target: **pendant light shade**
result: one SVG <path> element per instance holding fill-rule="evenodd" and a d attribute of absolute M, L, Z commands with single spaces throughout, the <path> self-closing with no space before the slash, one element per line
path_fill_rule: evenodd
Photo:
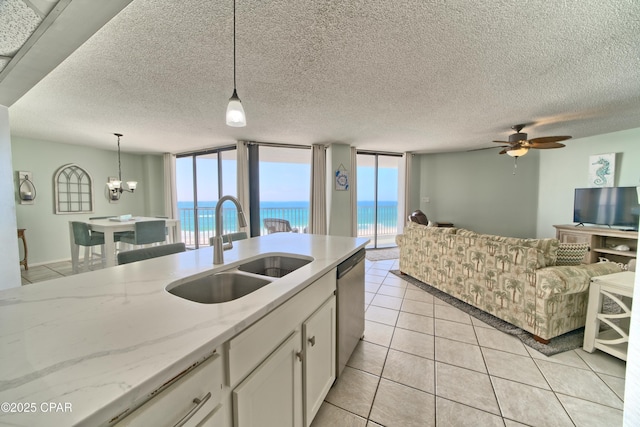
<path fill-rule="evenodd" d="M 523 156 L 528 153 L 529 149 L 528 147 L 521 147 L 516 149 L 510 150 L 507 151 L 506 154 L 512 157 L 519 157 Z"/>
<path fill-rule="evenodd" d="M 242 127 L 246 126 L 246 118 L 245 113 L 240 100 L 235 89 L 234 90 L 233 94 L 229 101 L 226 113 L 226 125 L 234 127 Z"/>
<path fill-rule="evenodd" d="M 235 0 L 233 2 L 233 68 L 234 90 L 227 107 L 226 116 L 226 125 L 233 127 L 242 127 L 246 126 L 246 116 L 242 105 L 236 90 L 236 4 Z"/>

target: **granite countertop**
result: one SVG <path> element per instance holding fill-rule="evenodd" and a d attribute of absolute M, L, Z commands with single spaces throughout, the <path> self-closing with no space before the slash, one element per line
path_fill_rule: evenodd
<path fill-rule="evenodd" d="M 0 424 L 32 426 L 45 425 L 107 425 L 110 419 L 139 402 L 169 379 L 211 355 L 214 349 L 281 304 L 364 246 L 368 239 L 287 233 L 278 233 L 233 243 L 235 248 L 224 252 L 225 264 L 214 267 L 211 247 L 29 285 L 0 292 Z M 199 304 L 171 295 L 164 289 L 169 283 L 193 275 L 226 270 L 266 253 L 295 254 L 309 256 L 315 259 L 311 263 L 240 299 L 222 304 Z"/>

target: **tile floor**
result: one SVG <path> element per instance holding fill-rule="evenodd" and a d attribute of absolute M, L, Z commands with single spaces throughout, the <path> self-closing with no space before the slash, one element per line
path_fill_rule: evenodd
<path fill-rule="evenodd" d="M 398 260 L 366 262 L 366 327 L 364 340 L 360 343 L 338 381 L 334 384 L 311 427 L 440 426 L 608 426 L 621 426 L 625 379 L 625 363 L 602 352 L 587 353 L 579 349 L 548 357 L 525 346 L 517 339 L 498 331 L 406 282 L 388 271 L 398 268 Z M 60 263 L 32 267 L 22 273 L 23 284 L 71 275 L 71 262 Z"/>
<path fill-rule="evenodd" d="M 311 427 L 438 426 L 622 426 L 625 363 L 602 352 L 587 353 L 579 349 L 548 357 L 523 345 L 520 341 L 485 324 L 391 274 L 389 270 L 398 268 L 398 260 L 366 262 L 366 327 L 364 340 L 360 342 L 343 373 L 330 391 Z"/>

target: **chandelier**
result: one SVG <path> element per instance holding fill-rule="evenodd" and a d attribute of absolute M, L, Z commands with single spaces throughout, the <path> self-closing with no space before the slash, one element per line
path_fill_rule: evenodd
<path fill-rule="evenodd" d="M 127 181 L 126 184 L 127 188 L 123 188 L 122 183 L 121 163 L 120 144 L 120 139 L 123 135 L 119 133 L 113 133 L 117 137 L 118 155 L 118 179 L 108 179 L 107 186 L 109 190 L 109 195 L 110 201 L 116 201 L 120 199 L 121 194 L 125 191 L 133 193 L 137 186 L 137 181 Z"/>

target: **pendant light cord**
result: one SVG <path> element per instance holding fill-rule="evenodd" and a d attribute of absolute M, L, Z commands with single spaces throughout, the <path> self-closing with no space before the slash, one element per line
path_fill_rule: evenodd
<path fill-rule="evenodd" d="M 234 0 L 233 3 L 233 61 L 234 65 L 233 66 L 234 88 L 234 93 L 236 89 L 236 0 Z"/>

